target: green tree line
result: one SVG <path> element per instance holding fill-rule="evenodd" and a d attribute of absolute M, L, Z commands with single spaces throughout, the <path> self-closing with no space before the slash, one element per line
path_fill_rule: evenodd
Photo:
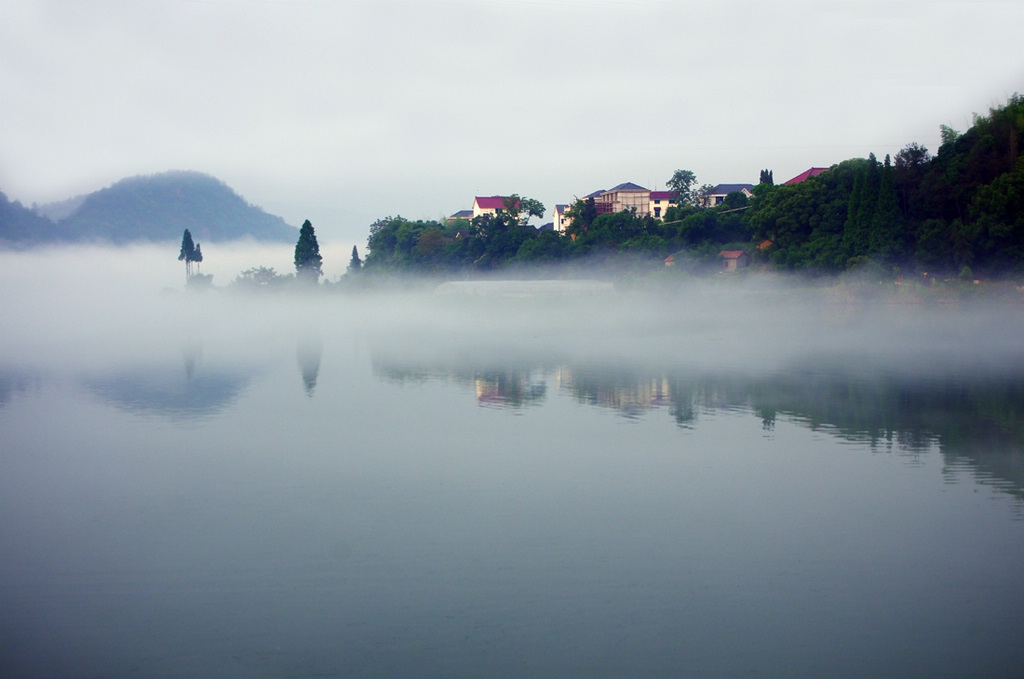
<path fill-rule="evenodd" d="M 835 274 L 872 262 L 889 271 L 925 271 L 954 274 L 966 270 L 985 276 L 1024 273 L 1024 160 L 1020 140 L 1024 131 L 1024 97 L 1018 94 L 985 115 L 976 115 L 971 128 L 961 134 L 943 125 L 942 143 L 935 156 L 918 143 L 909 143 L 893 158 L 853 158 L 836 164 L 822 174 L 795 185 L 775 185 L 771 170 L 764 169 L 750 199 L 740 193 L 730 194 L 720 206 L 707 206 L 708 185 L 698 186 L 693 172 L 679 169 L 666 183 L 681 199 L 659 219 L 629 211 L 600 215 L 592 199 L 578 199 L 569 209 L 570 224 L 564 234 L 530 227 L 522 217 L 544 212 L 536 200 L 512 196 L 497 214 L 451 222 L 408 220 L 399 216 L 380 219 L 371 226 L 363 270 L 400 270 L 426 272 L 484 271 L 517 264 L 545 264 L 594 257 L 640 257 L 658 261 L 670 255 L 695 267 L 717 268 L 718 253 L 725 249 L 745 249 L 757 264 L 774 270 Z"/>

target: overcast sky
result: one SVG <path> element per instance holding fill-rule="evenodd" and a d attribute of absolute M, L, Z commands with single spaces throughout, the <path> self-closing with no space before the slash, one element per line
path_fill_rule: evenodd
<path fill-rule="evenodd" d="M 248 200 L 296 225 L 310 218 L 320 239 L 364 245 L 370 222 L 386 215 L 436 219 L 471 206 L 474 195 L 516 193 L 537 198 L 548 207 L 626 181 L 660 189 L 676 168 L 693 169 L 700 183 L 757 182 L 760 168 L 771 168 L 778 183 L 808 169 L 874 153 L 880 158 L 914 140 L 937 151 L 939 124 L 966 129 L 974 112 L 984 113 L 1024 87 L 1024 1 L 703 2 L 643 0 L 481 0 L 412 2 L 315 0 L 0 0 L 0 190 L 29 206 L 99 189 L 127 176 L 187 168 L 216 175 Z"/>

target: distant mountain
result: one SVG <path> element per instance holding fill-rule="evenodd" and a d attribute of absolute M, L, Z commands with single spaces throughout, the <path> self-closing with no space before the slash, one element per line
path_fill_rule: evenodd
<path fill-rule="evenodd" d="M 286 224 L 282 218 L 270 215 L 247 203 L 224 183 L 211 176 L 196 172 L 175 171 L 156 175 L 128 178 L 87 196 L 81 206 L 58 224 L 77 239 L 100 240 L 121 243 L 141 240 L 158 241 L 179 239 L 186 227 L 197 241 L 225 241 L 249 236 L 258 240 L 295 241 L 299 230 Z"/>
<path fill-rule="evenodd" d="M 248 237 L 258 240 L 294 242 L 298 235 L 298 229 L 248 203 L 220 180 L 202 173 L 186 171 L 174 171 L 161 174 L 124 179 L 108 187 L 85 196 L 31 210 L 3 199 L 0 203 L 0 243 L 19 246 L 59 242 L 106 242 L 117 244 L 141 241 L 179 241 L 184 230 L 188 228 L 197 242 L 224 241 Z M 57 216 L 67 214 L 55 222 L 43 215 Z"/>
<path fill-rule="evenodd" d="M 64 200 L 40 205 L 34 204 L 32 209 L 37 214 L 56 222 L 73 214 L 84 202 L 87 196 L 85 195 L 80 195 Z"/>
<path fill-rule="evenodd" d="M 0 191 L 0 246 L 14 247 L 27 245 L 48 243 L 58 241 L 62 232 L 50 219 L 37 214 L 17 201 L 12 202 Z"/>

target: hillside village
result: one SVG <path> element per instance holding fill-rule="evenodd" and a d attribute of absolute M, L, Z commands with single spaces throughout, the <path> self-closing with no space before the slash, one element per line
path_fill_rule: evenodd
<path fill-rule="evenodd" d="M 391 226 L 410 226 L 416 233 L 415 243 L 407 236 L 401 239 L 412 247 L 410 260 L 438 264 L 444 253 L 466 248 L 465 244 L 498 235 L 496 231 L 519 234 L 527 240 L 518 243 L 520 248 L 531 236 L 540 236 L 548 241 L 548 253 L 538 259 L 558 259 L 556 243 L 583 244 L 592 233 L 592 224 L 613 219 L 618 220 L 617 237 L 630 232 L 629 223 L 650 235 L 658 228 L 670 227 L 692 212 L 713 210 L 723 214 L 745 210 L 755 195 L 755 185 L 747 183 L 726 183 L 694 189 L 688 185 L 696 182 L 693 173 L 682 171 L 687 183 L 676 190 L 652 190 L 632 182 L 624 182 L 606 190 L 594 191 L 570 204 L 556 204 L 549 214 L 537 201 L 515 195 L 475 196 L 472 207 L 454 213 L 445 220 L 443 229 L 423 222 L 398 224 L 406 220 L 392 221 Z M 720 267 L 727 272 L 748 267 L 752 260 L 744 248 L 727 248 L 716 251 Z M 385 224 L 377 223 L 371 230 L 369 265 L 379 264 L 383 238 L 390 230 Z M 824 173 L 829 168 L 813 167 L 782 184 L 792 186 Z M 486 249 L 470 263 L 475 268 L 484 268 L 495 259 Z M 527 225 L 531 216 L 541 217 L 549 215 L 551 220 L 537 227 Z M 677 257 L 671 253 L 663 258 L 667 266 L 676 265 Z M 772 182 L 771 172 L 766 170 L 762 172 L 761 182 Z M 384 247 L 399 247 L 397 230 L 395 244 L 387 243 Z M 762 250 L 771 244 L 767 241 L 761 245 Z"/>
<path fill-rule="evenodd" d="M 626 182 L 608 189 L 593 192 L 583 197 L 593 199 L 599 215 L 630 210 L 634 210 L 638 215 L 661 219 L 670 207 L 678 206 L 679 195 L 677 191 L 663 190 L 651 190 L 631 182 Z M 460 210 L 446 219 L 449 224 L 462 220 L 468 221 L 486 215 L 492 216 L 505 209 L 508 196 L 476 196 L 471 209 Z M 722 205 L 728 193 L 739 192 L 749 198 L 753 196 L 754 184 L 719 184 L 703 195 L 701 204 L 706 208 Z M 556 204 L 552 211 L 552 220 L 542 225 L 540 229 L 551 229 L 564 234 L 571 221 L 569 213 L 570 204 Z"/>
<path fill-rule="evenodd" d="M 872 277 L 898 279 L 910 273 L 929 280 L 953 276 L 965 279 L 1024 276 L 1024 155 L 1020 141 L 1024 130 L 1024 96 L 1016 94 L 1003 107 L 992 108 L 987 116 L 975 115 L 973 126 L 962 133 L 940 125 L 942 143 L 935 154 L 913 141 L 892 157 L 851 158 L 827 167 L 815 166 L 777 185 L 770 170 L 762 170 L 758 185 L 736 183 L 697 187 L 694 172 L 677 169 L 663 191 L 653 191 L 629 181 L 546 210 L 536 200 L 516 195 L 475 197 L 472 206 L 439 222 L 388 217 L 371 224 L 365 270 L 401 270 L 427 272 L 487 271 L 511 265 L 543 265 L 571 261 L 656 266 L 662 263 L 695 273 L 747 268 L 831 275 L 855 269 L 870 269 Z M 551 216 L 540 228 L 530 225 L 530 218 Z"/>
<path fill-rule="evenodd" d="M 642 216 L 661 219 L 670 207 L 679 207 L 679 192 L 670 190 L 651 190 L 631 182 L 625 182 L 606 190 L 598 190 L 586 195 L 584 199 L 593 198 L 598 215 L 631 210 Z M 740 193 L 748 199 L 753 197 L 754 184 L 744 183 L 724 183 L 714 186 L 709 186 L 697 196 L 696 206 L 705 208 L 722 206 L 730 193 Z M 476 196 L 472 208 L 458 211 L 447 218 L 447 224 L 453 224 L 460 220 L 470 221 L 485 215 L 493 216 L 505 209 L 508 196 Z M 552 211 L 552 219 L 538 228 L 551 229 L 564 235 L 571 221 L 570 204 L 556 204 Z M 812 167 L 782 184 L 796 185 L 829 169 L 824 167 Z"/>

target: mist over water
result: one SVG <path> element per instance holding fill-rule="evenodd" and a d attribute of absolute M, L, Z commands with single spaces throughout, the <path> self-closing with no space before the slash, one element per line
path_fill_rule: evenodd
<path fill-rule="evenodd" d="M 214 272 L 214 289 L 203 295 L 184 290 L 184 274 L 171 245 L 118 249 L 83 248 L 0 254 L 5 358 L 20 363 L 89 365 L 105 356 L 158 356 L 194 341 L 239 358 L 263 354 L 303 333 L 372 340 L 376 352 L 437 354 L 449 361 L 468 354 L 517 355 L 545 361 L 592 359 L 667 366 L 764 372 L 820 360 L 838 359 L 847 367 L 882 365 L 910 372 L 973 366 L 1002 371 L 1016 365 L 1023 352 L 1024 307 L 1019 300 L 989 299 L 979 295 L 953 303 L 902 303 L 833 293 L 803 282 L 765 276 L 736 281 L 720 278 L 631 287 L 620 282 L 616 291 L 578 289 L 531 292 L 525 282 L 506 289 L 468 285 L 462 292 L 422 281 L 387 292 L 244 295 L 229 284 L 244 268 L 277 264 L 279 273 L 290 272 L 282 247 L 236 246 L 236 250 L 218 253 L 227 263 L 204 264 L 203 273 Z M 597 271 L 594 279 L 610 280 Z"/>
<path fill-rule="evenodd" d="M 774 277 L 716 278 L 657 285 L 593 275 L 598 284 L 538 290 L 524 284 L 447 286 L 411 280 L 382 291 L 246 294 L 228 285 L 241 270 L 262 265 L 287 274 L 290 253 L 246 244 L 206 256 L 215 289 L 187 292 L 175 245 L 119 249 L 85 248 L 0 255 L 0 676 L 740 676 L 1014 676 L 1023 664 L 1019 565 L 1024 562 L 1024 307 L 1011 297 L 897 303 L 866 288 L 828 288 Z"/>

